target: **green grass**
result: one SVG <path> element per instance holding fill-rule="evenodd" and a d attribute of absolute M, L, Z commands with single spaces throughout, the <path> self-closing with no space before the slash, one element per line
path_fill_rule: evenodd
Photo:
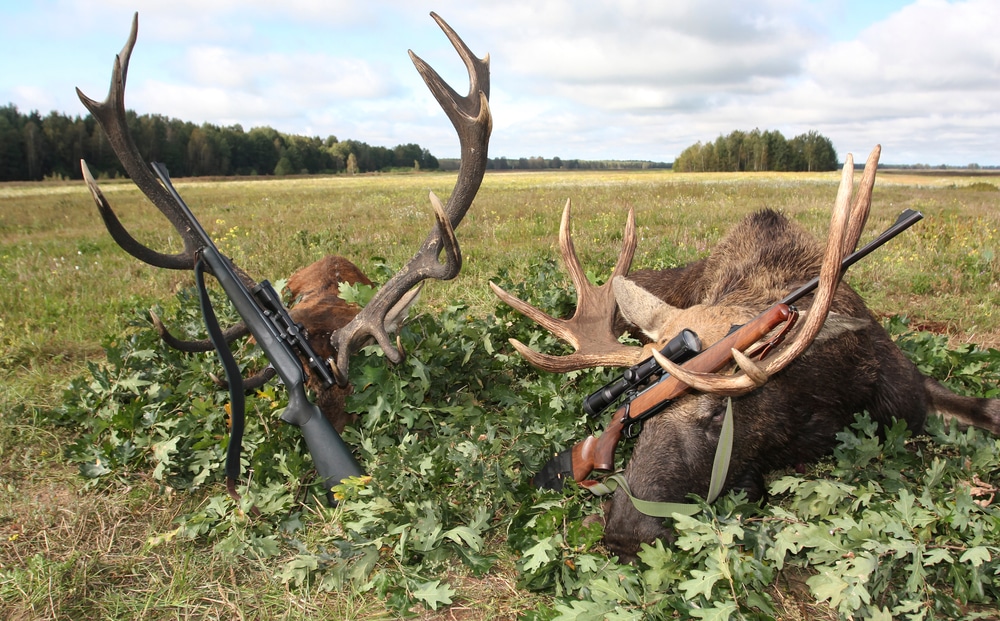
<path fill-rule="evenodd" d="M 60 405 L 71 378 L 87 375 L 87 363 L 103 361 L 102 338 L 127 332 L 136 312 L 156 304 L 177 308 L 177 292 L 193 284 L 190 273 L 160 270 L 141 264 L 114 246 L 83 184 L 0 184 L 0 281 L 4 289 L 0 319 L 0 617 L 13 619 L 394 618 L 397 614 L 387 600 L 350 583 L 335 592 L 275 579 L 296 553 L 289 548 L 272 557 L 235 556 L 209 536 L 163 540 L 184 517 L 203 512 L 218 488 L 176 493 L 140 468 L 108 485 L 88 485 L 62 456 L 80 432 L 43 421 L 41 412 Z M 500 311 L 486 283 L 503 270 L 513 282 L 531 281 L 539 266 L 556 255 L 559 218 L 566 199 L 573 200 L 576 247 L 587 270 L 604 279 L 618 254 L 627 208 L 635 208 L 640 238 L 634 268 L 676 266 L 705 255 L 735 221 L 764 206 L 783 210 L 820 236 L 826 231 L 837 182 L 836 174 L 681 175 L 663 171 L 638 172 L 512 173 L 487 175 L 476 202 L 457 231 L 465 262 L 457 280 L 427 285 L 420 309 L 430 316 L 461 299 L 468 317 L 489 318 Z M 277 280 L 329 252 L 347 256 L 371 274 L 381 262 L 397 268 L 411 256 L 432 224 L 428 190 L 447 197 L 455 175 L 421 174 L 267 180 L 177 181 L 178 189 L 223 250 L 256 277 Z M 923 211 L 925 220 L 851 270 L 849 277 L 878 315 L 907 314 L 911 326 L 941 333 L 952 343 L 1000 347 L 1000 258 L 1000 193 L 983 190 L 999 178 L 882 175 L 878 183 L 865 242 L 907 207 Z M 455 592 L 452 605 L 416 613 L 426 618 L 463 619 L 509 618 L 557 604 L 553 592 L 525 589 L 520 552 L 507 544 L 507 532 L 492 530 L 485 546 L 497 556 L 489 572 L 481 575 L 456 562 L 433 565 Z M 178 236 L 128 182 L 103 182 L 106 196 L 135 236 L 157 248 L 180 248 Z M 832 614 L 796 588 L 797 573 L 786 570 L 774 599 L 788 598 L 785 615 Z M 336 524 L 328 516 L 307 515 L 306 550 L 335 539 Z M 499 524 L 509 524 L 518 502 L 532 501 L 515 495 L 500 504 Z"/>

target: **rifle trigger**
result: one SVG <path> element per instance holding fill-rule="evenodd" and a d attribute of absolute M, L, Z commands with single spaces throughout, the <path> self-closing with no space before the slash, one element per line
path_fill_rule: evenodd
<path fill-rule="evenodd" d="M 627 439 L 634 439 L 642 432 L 644 416 L 636 419 L 631 419 L 630 414 L 630 405 L 631 401 L 627 401 L 624 405 L 624 412 L 622 417 L 623 427 L 623 436 Z"/>
<path fill-rule="evenodd" d="M 628 422 L 623 431 L 623 436 L 628 440 L 635 439 L 642 432 L 644 425 L 644 419 L 639 419 Z"/>

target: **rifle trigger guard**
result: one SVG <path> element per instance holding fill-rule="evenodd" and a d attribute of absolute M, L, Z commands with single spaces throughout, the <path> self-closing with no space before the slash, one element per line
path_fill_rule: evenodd
<path fill-rule="evenodd" d="M 635 417 L 630 417 L 629 413 L 630 405 L 630 401 L 625 403 L 625 412 L 623 416 L 623 436 L 628 439 L 634 439 L 643 431 L 645 419 L 646 420 L 658 414 L 668 407 L 674 401 L 670 399 L 666 399 L 655 406 L 650 408 L 640 415 Z"/>
<path fill-rule="evenodd" d="M 630 440 L 636 438 L 642 431 L 644 427 L 644 419 L 638 419 L 640 420 L 631 421 L 624 426 L 623 431 L 623 435 L 625 438 Z"/>
<path fill-rule="evenodd" d="M 623 436 L 627 439 L 634 439 L 640 434 L 643 428 L 643 419 L 641 418 L 634 420 L 630 419 L 630 405 L 631 401 L 626 401 L 624 405 L 624 412 L 622 416 L 623 428 Z"/>

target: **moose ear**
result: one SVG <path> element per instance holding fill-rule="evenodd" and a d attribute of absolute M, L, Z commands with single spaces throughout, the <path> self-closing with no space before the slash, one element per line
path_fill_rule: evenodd
<path fill-rule="evenodd" d="M 845 333 L 860 333 L 869 328 L 871 324 L 870 320 L 843 315 L 837 313 L 829 312 L 820 332 L 814 340 L 814 344 L 839 337 Z M 808 316 L 809 310 L 800 312 L 799 322 Z"/>
<path fill-rule="evenodd" d="M 659 341 L 665 327 L 671 324 L 681 310 L 668 304 L 632 281 L 620 276 L 615 276 L 612 281 L 612 285 L 618 306 L 624 318 L 642 330 L 644 334 L 655 342 Z"/>

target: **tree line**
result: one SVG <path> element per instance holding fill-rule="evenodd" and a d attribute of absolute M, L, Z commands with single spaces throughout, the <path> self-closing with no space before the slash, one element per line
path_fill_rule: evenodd
<path fill-rule="evenodd" d="M 195 176 L 267 175 L 350 173 L 362 173 L 398 168 L 439 169 L 438 160 L 427 150 L 415 144 L 399 145 L 393 148 L 374 146 L 355 140 L 340 141 L 332 135 L 324 139 L 282 133 L 268 127 L 255 127 L 246 132 L 239 124 L 221 127 L 207 123 L 200 125 L 158 115 L 138 115 L 129 110 L 126 115 L 130 132 L 145 161 L 163 161 L 174 177 Z M 0 108 L 0 181 L 37 180 L 48 178 L 81 178 L 79 160 L 85 159 L 96 177 L 117 177 L 125 174 L 95 118 L 89 115 L 72 117 L 54 111 L 43 117 L 36 110 L 24 115 L 12 104 Z"/>
<path fill-rule="evenodd" d="M 721 135 L 713 142 L 704 143 L 699 142 L 685 149 L 673 162 L 673 170 L 678 172 L 745 171 L 825 171 L 839 169 L 839 164 L 836 152 L 830 140 L 815 131 L 811 131 L 788 140 L 778 131 L 755 129 L 749 132 L 736 130 L 725 136 Z"/>

